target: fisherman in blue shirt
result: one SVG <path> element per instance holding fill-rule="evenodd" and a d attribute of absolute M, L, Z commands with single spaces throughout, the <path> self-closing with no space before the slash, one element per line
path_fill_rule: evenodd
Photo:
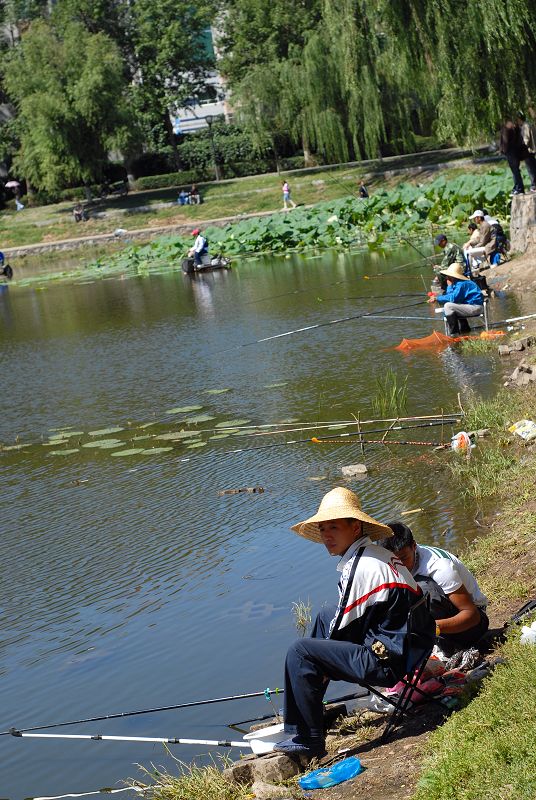
<path fill-rule="evenodd" d="M 441 270 L 441 274 L 447 277 L 447 289 L 444 294 L 431 298 L 430 302 L 437 302 L 444 306 L 444 312 L 450 334 L 454 335 L 467 333 L 471 330 L 467 318 L 482 314 L 484 301 L 482 292 L 476 283 L 465 276 L 461 264 L 455 263 L 445 270 Z"/>

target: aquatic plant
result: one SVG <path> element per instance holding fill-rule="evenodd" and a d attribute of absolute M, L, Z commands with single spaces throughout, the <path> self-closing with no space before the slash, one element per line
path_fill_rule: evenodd
<path fill-rule="evenodd" d="M 306 636 L 307 628 L 311 623 L 312 619 L 311 614 L 312 607 L 309 600 L 306 602 L 300 600 L 297 602 L 292 602 L 292 610 L 295 620 L 295 626 L 300 636 Z"/>
<path fill-rule="evenodd" d="M 407 374 L 401 382 L 396 374 L 390 367 L 383 377 L 376 378 L 377 391 L 371 402 L 374 415 L 382 418 L 405 415 L 407 407 L 407 401 L 408 397 L 407 384 L 408 377 Z"/>

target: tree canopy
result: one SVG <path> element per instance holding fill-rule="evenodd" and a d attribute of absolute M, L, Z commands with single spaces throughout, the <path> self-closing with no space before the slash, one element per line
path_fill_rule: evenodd
<path fill-rule="evenodd" d="M 386 142 L 393 148 L 409 147 L 414 133 L 422 126 L 434 131 L 441 139 L 467 144 L 494 133 L 502 118 L 532 103 L 536 76 L 536 6 L 520 0 L 465 0 L 442 0 L 441 4 L 420 0 L 310 0 L 290 5 L 291 32 L 272 18 L 279 5 L 261 0 L 231 0 L 230 10 L 225 18 L 222 45 L 226 52 L 222 64 L 241 115 L 250 127 L 269 139 L 284 127 L 294 140 L 328 160 L 377 156 Z"/>

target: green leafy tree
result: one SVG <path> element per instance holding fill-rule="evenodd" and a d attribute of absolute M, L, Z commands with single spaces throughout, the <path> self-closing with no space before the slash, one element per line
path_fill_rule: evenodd
<path fill-rule="evenodd" d="M 5 86 L 17 113 L 15 127 L 20 146 L 14 161 L 15 170 L 37 188 L 53 192 L 70 183 L 99 180 L 110 148 L 120 142 L 125 147 L 132 129 L 125 101 L 125 84 L 120 53 L 116 45 L 104 33 L 91 34 L 80 24 L 68 23 L 60 33 L 48 21 L 38 20 L 32 23 L 17 46 L 10 51 L 3 67 Z"/>
<path fill-rule="evenodd" d="M 200 95 L 205 91 L 205 81 L 208 73 L 214 66 L 214 55 L 207 43 L 206 32 L 216 14 L 216 7 L 212 0 L 202 0 L 194 5 L 188 0 L 133 0 L 131 7 L 131 38 L 133 58 L 134 102 L 147 139 L 158 148 L 171 147 L 175 156 L 175 141 L 169 112 L 184 105 L 188 99 Z"/>

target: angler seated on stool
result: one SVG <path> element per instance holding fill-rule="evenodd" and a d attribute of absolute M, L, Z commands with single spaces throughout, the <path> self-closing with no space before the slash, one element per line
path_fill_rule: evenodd
<path fill-rule="evenodd" d="M 339 558 L 339 602 L 335 609 L 324 608 L 317 617 L 311 637 L 298 640 L 288 650 L 285 670 L 284 727 L 289 738 L 277 744 L 273 750 L 290 754 L 300 754 L 310 757 L 323 755 L 325 751 L 323 712 L 323 699 L 330 680 L 336 680 L 385 687 L 392 686 L 406 674 L 413 646 L 419 650 L 416 660 L 432 648 L 435 636 L 435 624 L 423 602 L 416 611 L 417 641 L 409 645 L 408 618 L 410 609 L 423 595 L 410 573 L 395 556 L 374 542 L 394 534 L 390 528 L 378 522 L 361 510 L 358 497 L 350 490 L 338 486 L 325 495 L 316 514 L 291 528 L 295 532 L 312 541 L 324 544 L 329 554 Z"/>
<path fill-rule="evenodd" d="M 430 298 L 431 303 L 437 302 L 444 307 L 444 313 L 449 332 L 452 335 L 467 333 L 471 330 L 467 318 L 481 315 L 484 310 L 484 300 L 482 292 L 475 282 L 465 276 L 461 265 L 455 263 L 441 273 L 447 277 L 447 290 L 444 294 Z"/>

